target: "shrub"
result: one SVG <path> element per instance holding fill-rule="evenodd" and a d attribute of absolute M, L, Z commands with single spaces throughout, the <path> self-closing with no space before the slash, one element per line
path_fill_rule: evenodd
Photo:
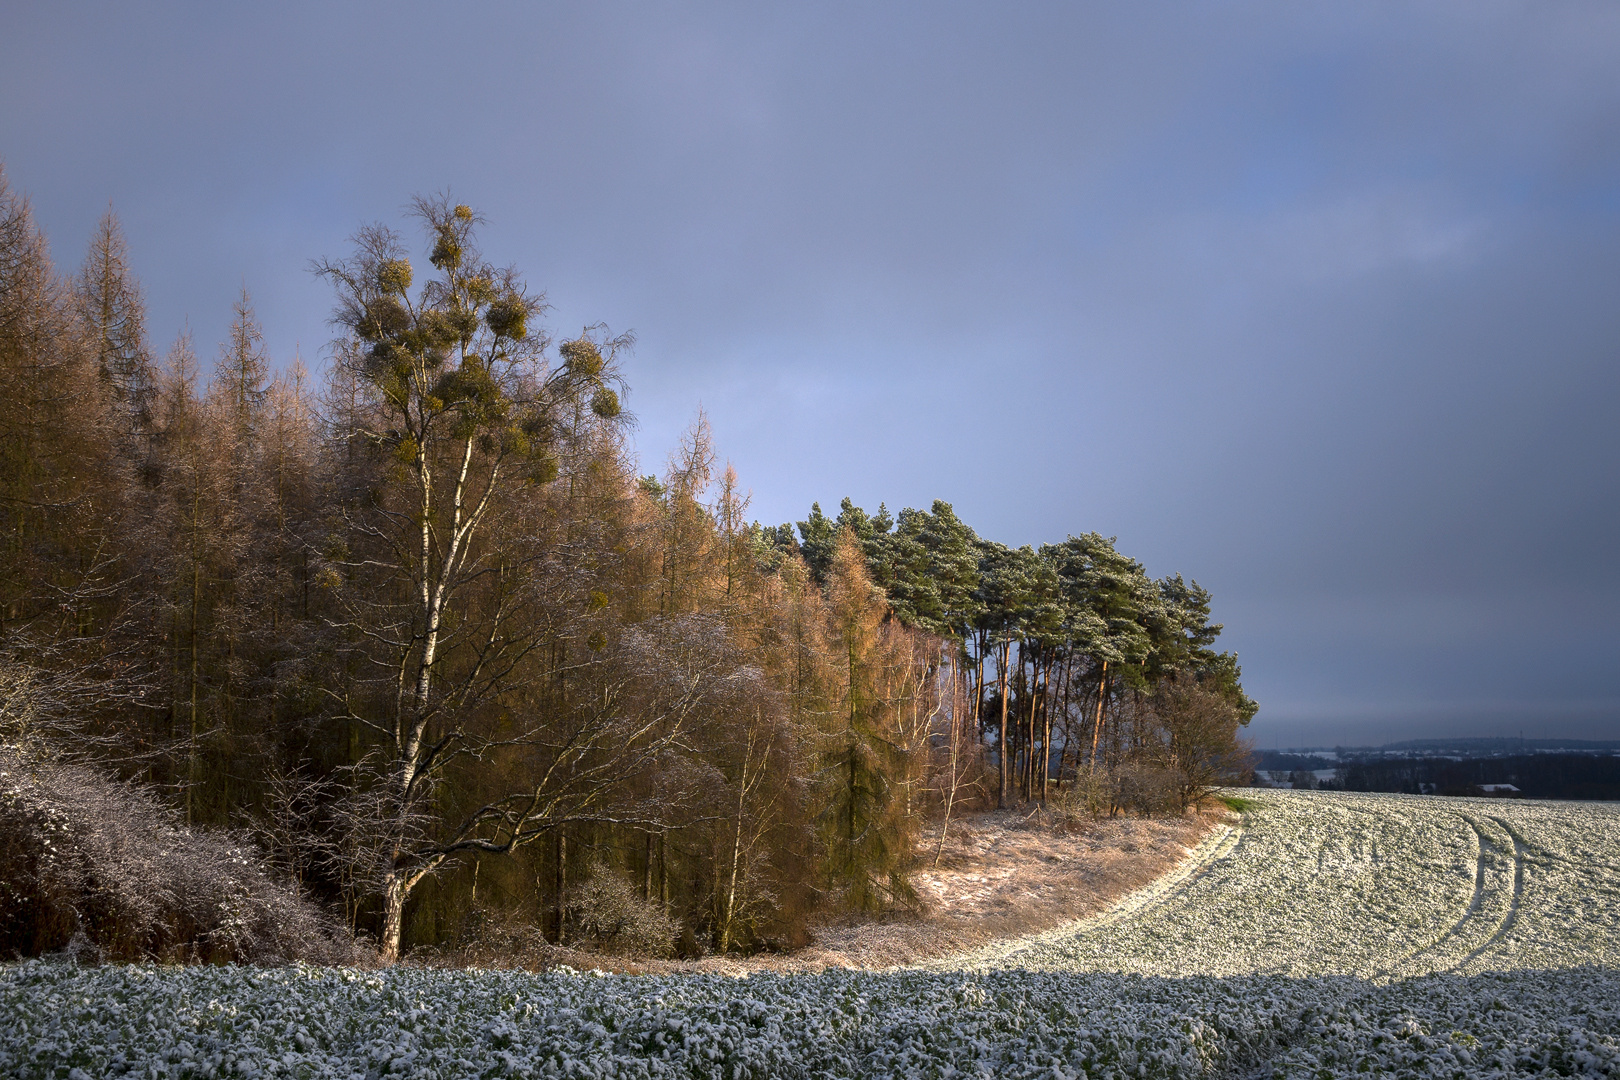
<path fill-rule="evenodd" d="M 277 963 L 356 963 L 363 955 L 345 929 L 295 889 L 267 872 L 258 851 L 232 834 L 185 828 L 171 811 L 139 788 L 16 745 L 0 745 L 0 956 L 28 956 L 68 948 L 91 959 Z"/>
<path fill-rule="evenodd" d="M 1182 807 L 1181 793 L 1185 782 L 1184 774 L 1178 768 L 1161 766 L 1153 763 L 1127 760 L 1109 770 L 1108 775 L 1112 785 L 1112 809 L 1147 816 L 1181 811 Z"/>
<path fill-rule="evenodd" d="M 593 863 L 582 882 L 571 889 L 568 899 L 570 921 L 577 932 L 600 947 L 625 956 L 667 957 L 673 954 L 680 927 L 659 905 L 642 899 L 629 882 L 600 863 Z"/>

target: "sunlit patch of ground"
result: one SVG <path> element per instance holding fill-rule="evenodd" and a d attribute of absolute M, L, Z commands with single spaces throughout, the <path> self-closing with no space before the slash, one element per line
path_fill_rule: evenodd
<path fill-rule="evenodd" d="M 918 910 L 885 919 L 854 921 L 817 928 L 815 945 L 792 958 L 795 963 L 878 968 L 904 965 L 1059 926 L 1097 912 L 1171 871 L 1226 814 L 1215 810 L 1171 818 L 1069 821 L 1027 808 L 973 815 L 951 823 L 941 849 L 938 828 L 922 838 L 920 865 L 911 878 L 919 900 Z"/>
<path fill-rule="evenodd" d="M 1134 972 L 1159 975 L 1342 974 L 1385 981 L 1425 974 L 1560 968 L 1620 962 L 1620 805 L 1308 792 L 1256 793 L 1256 805 L 1232 844 L 1212 850 L 1200 872 L 1132 909 L 1129 918 L 1084 923 L 997 945 L 951 961 L 955 966 Z"/>

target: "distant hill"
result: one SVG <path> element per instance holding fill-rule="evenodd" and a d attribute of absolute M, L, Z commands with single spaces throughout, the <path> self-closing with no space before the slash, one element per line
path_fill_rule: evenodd
<path fill-rule="evenodd" d="M 1427 757 L 1482 758 L 1553 753 L 1600 755 L 1620 754 L 1620 740 L 1599 740 L 1493 737 L 1458 737 L 1460 738 L 1408 740 L 1373 746 L 1313 746 L 1268 750 L 1257 749 L 1255 753 L 1263 759 L 1324 761 L 1330 763 L 1385 757 Z"/>
<path fill-rule="evenodd" d="M 1558 751 L 1593 752 L 1611 751 L 1620 752 L 1620 740 L 1532 739 L 1493 737 L 1411 740 L 1384 744 L 1376 749 L 1383 752 L 1414 751 L 1442 752 L 1448 750 L 1462 751 L 1472 756 L 1490 756 L 1513 753 Z"/>

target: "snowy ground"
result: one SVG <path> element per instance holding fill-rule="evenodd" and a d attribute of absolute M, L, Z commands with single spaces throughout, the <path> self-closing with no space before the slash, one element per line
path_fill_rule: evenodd
<path fill-rule="evenodd" d="M 1087 921 L 915 970 L 782 975 L 636 977 L 488 972 L 105 968 L 30 963 L 0 968 L 0 1075 L 35 1076 L 495 1076 L 934 1077 L 1453 1076 L 1620 1075 L 1620 806 L 1266 792 L 1242 825 L 1217 832 L 1171 876 Z"/>

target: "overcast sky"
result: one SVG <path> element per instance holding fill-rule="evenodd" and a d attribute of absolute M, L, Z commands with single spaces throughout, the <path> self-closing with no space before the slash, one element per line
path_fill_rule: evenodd
<path fill-rule="evenodd" d="M 1450 734 L 1620 737 L 1620 5 L 1604 2 L 934 4 L 80 5 L 0 4 L 0 162 L 31 201 L 61 266 L 75 267 L 109 199 L 124 223 L 160 351 L 188 321 L 204 352 L 224 337 L 235 291 L 248 286 L 276 358 L 323 359 L 331 297 L 307 269 L 370 220 L 400 225 L 410 196 L 445 188 L 486 215 L 485 250 L 549 293 L 559 333 L 601 320 L 640 339 L 627 369 L 644 471 L 655 471 L 701 403 L 766 522 L 802 519 L 811 501 L 923 506 L 942 497 L 984 535 L 1016 546 L 1097 530 L 1161 575 L 1180 571 L 1209 587 L 1261 713 L 1251 728 L 1261 746 L 1353 743 Z"/>

